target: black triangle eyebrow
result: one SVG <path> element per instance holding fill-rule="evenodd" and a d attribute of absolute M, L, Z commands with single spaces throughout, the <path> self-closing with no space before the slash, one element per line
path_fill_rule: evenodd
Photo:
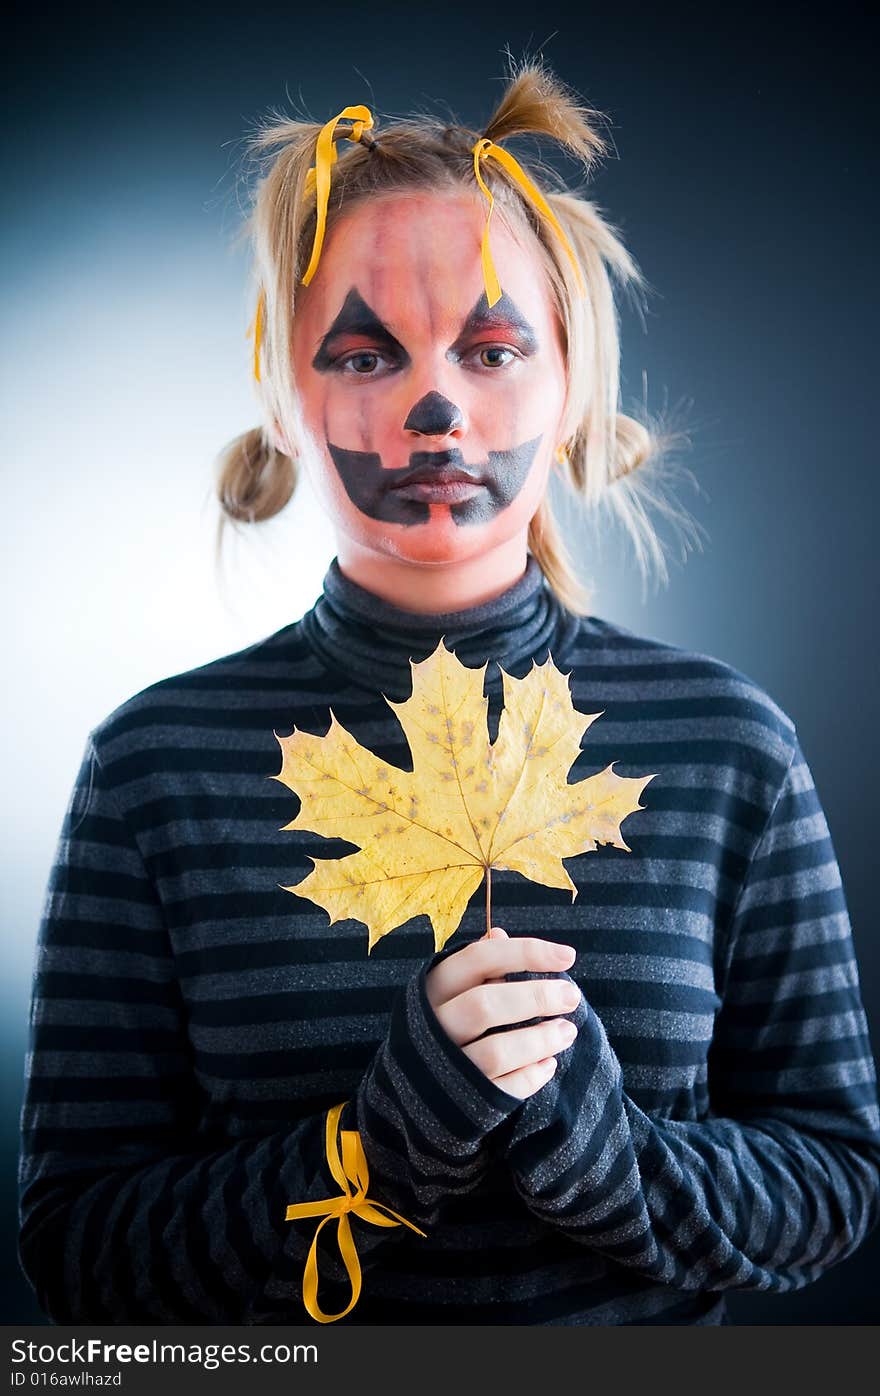
<path fill-rule="evenodd" d="M 484 292 L 469 314 L 456 340 L 447 352 L 447 358 L 456 358 L 469 347 L 476 335 L 515 329 L 521 348 L 527 353 L 534 352 L 539 347 L 536 332 L 506 292 L 491 308 Z"/>
<path fill-rule="evenodd" d="M 352 287 L 335 319 L 324 336 L 311 365 L 317 372 L 328 372 L 334 364 L 333 341 L 343 334 L 362 335 L 393 353 L 401 364 L 409 364 L 411 358 L 400 343 L 356 289 Z M 525 353 L 534 352 L 538 347 L 536 332 L 506 292 L 491 308 L 484 292 L 471 310 L 457 338 L 447 352 L 447 358 L 455 359 L 468 349 L 476 335 L 514 329 Z"/>
<path fill-rule="evenodd" d="M 339 312 L 323 338 L 312 363 L 313 368 L 319 372 L 329 372 L 334 362 L 332 351 L 332 342 L 342 334 L 362 335 L 393 353 L 401 363 L 408 364 L 411 360 L 403 347 L 365 301 L 354 286 L 348 293 Z"/>

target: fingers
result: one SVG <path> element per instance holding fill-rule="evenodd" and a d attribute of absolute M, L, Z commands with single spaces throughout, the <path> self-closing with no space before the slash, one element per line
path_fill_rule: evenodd
<path fill-rule="evenodd" d="M 498 1084 L 508 1075 L 516 1075 L 522 1068 L 537 1067 L 553 1059 L 554 1054 L 564 1050 L 572 1044 L 577 1034 L 576 1026 L 564 1017 L 550 1021 L 485 1037 L 463 1048 L 464 1052 L 485 1075 Z"/>
<path fill-rule="evenodd" d="M 580 1002 L 580 991 L 571 981 L 559 979 L 537 979 L 527 981 L 492 983 L 483 983 L 434 1008 L 435 1015 L 449 1037 L 458 1045 L 471 1043 L 491 1028 L 496 1028 L 538 1017 L 554 1017 L 572 1012 Z"/>
<path fill-rule="evenodd" d="M 434 967 L 426 977 L 426 993 L 434 1009 L 490 979 L 503 979 L 506 974 L 521 971 L 557 973 L 570 968 L 576 957 L 575 948 L 530 937 L 509 937 L 504 934 L 490 939 L 484 937 L 466 946 Z"/>
<path fill-rule="evenodd" d="M 511 981 L 505 976 L 525 972 L 558 976 L 573 965 L 577 955 L 573 947 L 531 937 L 511 937 L 500 927 L 492 927 L 484 936 L 439 963 L 425 978 L 426 991 L 437 1020 L 451 1040 L 464 1050 L 481 1072 L 507 1093 L 521 1101 L 536 1093 L 551 1079 L 557 1068 L 556 1053 L 566 1049 L 576 1039 L 577 1029 L 561 1015 L 572 1013 L 581 1001 L 580 989 L 571 980 L 558 977 Z M 537 1018 L 548 1020 L 517 1029 L 508 1025 Z"/>
<path fill-rule="evenodd" d="M 524 1100 L 537 1093 L 553 1076 L 557 1068 L 557 1061 L 555 1057 L 551 1057 L 496 1079 L 494 1084 L 516 1098 Z"/>
<path fill-rule="evenodd" d="M 486 939 L 504 939 L 508 938 L 507 933 L 502 927 L 491 927 L 486 934 Z M 503 976 L 491 979 L 487 982 L 503 982 Z"/>

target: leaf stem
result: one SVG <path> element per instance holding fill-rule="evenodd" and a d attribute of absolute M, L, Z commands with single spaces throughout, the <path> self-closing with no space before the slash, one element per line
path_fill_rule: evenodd
<path fill-rule="evenodd" d="M 487 938 L 491 927 L 491 864 L 486 869 L 486 932 Z"/>

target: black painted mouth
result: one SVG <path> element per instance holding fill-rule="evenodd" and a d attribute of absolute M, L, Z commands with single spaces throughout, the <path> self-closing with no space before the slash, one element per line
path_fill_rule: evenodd
<path fill-rule="evenodd" d="M 413 483 L 444 483 L 458 480 L 476 484 L 483 483 L 483 474 L 480 468 L 466 465 L 461 451 L 457 449 L 435 452 L 423 451 L 412 453 L 409 466 L 398 471 L 385 471 L 384 473 L 395 477 L 387 487 L 393 489 Z"/>
<path fill-rule="evenodd" d="M 384 469 L 379 453 L 352 451 L 327 442 L 328 449 L 348 495 L 357 508 L 371 518 L 413 526 L 430 519 L 430 504 L 424 500 L 407 498 L 399 493 L 400 486 L 428 481 L 440 483 L 455 477 L 459 471 L 466 482 L 485 486 L 472 497 L 448 505 L 453 522 L 459 526 L 488 522 L 492 516 L 509 505 L 519 492 L 531 466 L 542 438 L 540 436 L 507 450 L 490 451 L 485 465 L 466 463 L 460 450 L 412 452 L 408 466 L 398 469 Z"/>

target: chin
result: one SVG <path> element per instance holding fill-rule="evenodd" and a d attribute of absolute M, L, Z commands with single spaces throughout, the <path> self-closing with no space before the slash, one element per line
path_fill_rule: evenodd
<path fill-rule="evenodd" d="M 395 528 L 384 536 L 381 547 L 383 552 L 402 561 L 438 565 L 466 562 L 506 542 L 511 535 L 506 529 L 503 535 L 497 535 L 490 527 L 470 528 L 458 526 L 450 519 L 444 527 L 433 520 L 427 524 L 413 528 Z M 377 542 L 373 538 L 370 543 L 374 548 Z"/>

